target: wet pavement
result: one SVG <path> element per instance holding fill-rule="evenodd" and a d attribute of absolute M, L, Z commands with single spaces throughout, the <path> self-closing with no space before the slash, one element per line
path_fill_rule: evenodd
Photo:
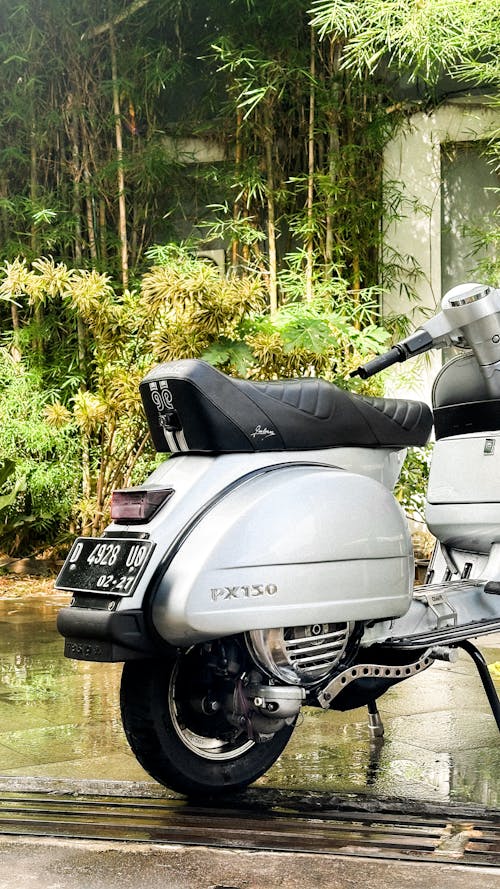
<path fill-rule="evenodd" d="M 454 665 L 442 663 L 390 690 L 378 703 L 386 730 L 383 742 L 374 747 L 370 743 L 365 709 L 339 713 L 307 709 L 280 761 L 253 787 L 288 791 L 320 791 L 335 794 L 359 794 L 379 799 L 393 798 L 440 803 L 472 803 L 495 809 L 500 806 L 500 749 L 498 731 L 474 666 L 464 653 Z M 55 618 L 62 599 L 48 596 L 44 599 L 0 600 L 0 786 L 11 786 L 14 780 L 28 787 L 30 779 L 73 781 L 81 787 L 96 781 L 140 783 L 158 794 L 158 785 L 143 771 L 128 748 L 121 726 L 118 701 L 121 665 L 74 662 L 63 658 L 63 643 L 55 628 Z M 500 662 L 500 635 L 483 640 L 480 645 L 488 663 Z"/>
<path fill-rule="evenodd" d="M 500 889 L 500 876 L 497 869 L 480 867 L 472 868 L 437 862 L 422 864 L 370 860 L 362 857 L 343 857 L 289 853 L 277 853 L 219 850 L 202 847 L 194 848 L 173 846 L 168 849 L 134 844 L 49 840 L 28 840 L 3 841 L 0 846 L 0 889 L 13 889 L 14 885 L 27 889 L 135 889 L 138 885 L 150 889 L 271 889 L 278 887 L 285 889 L 350 889 L 363 885 L 376 889 L 430 889 Z"/>
<path fill-rule="evenodd" d="M 174 846 L 169 849 L 133 844 L 71 842 L 51 840 L 37 841 L 32 839 L 5 841 L 0 845 L 0 889 L 10 889 L 21 885 L 26 889 L 135 889 L 139 885 L 151 889 L 271 889 L 281 886 L 285 889 L 353 889 L 363 883 L 373 889 L 430 889 L 500 889 L 500 876 L 496 869 L 479 867 L 473 868 L 439 863 L 419 864 L 370 860 L 361 857 L 343 858 L 295 853 L 275 853 L 220 850 Z"/>

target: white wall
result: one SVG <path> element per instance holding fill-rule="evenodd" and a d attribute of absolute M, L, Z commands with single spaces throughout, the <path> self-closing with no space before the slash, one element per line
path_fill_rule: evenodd
<path fill-rule="evenodd" d="M 410 301 L 400 288 L 384 297 L 383 312 L 406 313 L 417 327 L 423 310 L 437 311 L 441 298 L 441 143 L 483 139 L 491 130 L 500 126 L 500 111 L 485 103 L 472 102 L 462 99 L 446 103 L 430 113 L 420 112 L 413 115 L 409 123 L 387 146 L 384 158 L 384 176 L 388 189 L 391 182 L 398 182 L 405 199 L 402 206 L 403 218 L 390 225 L 385 238 L 386 245 L 399 254 L 413 256 L 421 269 L 422 276 L 416 283 L 417 301 Z M 436 355 L 430 368 L 424 369 L 421 382 L 402 380 L 401 371 L 395 371 L 388 381 L 387 393 L 429 400 L 431 381 L 441 363 L 440 356 Z"/>

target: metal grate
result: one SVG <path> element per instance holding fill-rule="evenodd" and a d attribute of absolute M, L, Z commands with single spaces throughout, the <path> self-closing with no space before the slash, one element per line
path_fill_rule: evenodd
<path fill-rule="evenodd" d="M 319 631 L 317 636 L 314 635 L 314 625 L 302 629 L 310 631 L 308 635 L 296 636 L 286 639 L 284 644 L 287 656 L 291 665 L 299 671 L 305 670 L 309 673 L 316 670 L 324 672 L 325 668 L 331 668 L 340 660 L 346 648 L 349 637 L 349 624 L 344 624 L 341 629 L 328 632 Z M 319 629 L 322 625 L 317 625 Z"/>
<path fill-rule="evenodd" d="M 408 860 L 435 861 L 498 867 L 500 863 L 500 822 L 498 815 L 471 817 L 439 815 L 415 815 L 398 812 L 376 812 L 322 809 L 320 813 L 288 812 L 272 808 L 240 809 L 230 805 L 215 807 L 195 806 L 180 800 L 87 796 L 71 797 L 32 793 L 6 793 L 0 799 L 0 835 L 48 836 L 62 838 L 111 840 L 198 845 L 255 850 L 289 851 Z"/>

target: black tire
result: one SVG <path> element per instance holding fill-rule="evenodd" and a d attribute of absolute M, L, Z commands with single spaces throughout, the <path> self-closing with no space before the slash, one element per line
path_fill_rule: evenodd
<path fill-rule="evenodd" d="M 222 715 L 206 715 L 192 709 L 189 702 L 195 677 L 189 667 L 189 651 L 172 660 L 164 659 L 129 661 L 124 664 L 121 686 L 121 712 L 124 729 L 130 746 L 140 764 L 158 782 L 175 791 L 190 796 L 214 796 L 245 788 L 268 770 L 284 749 L 293 731 L 294 725 L 286 725 L 275 733 L 270 740 L 257 743 L 249 739 L 246 730 L 232 728 Z"/>

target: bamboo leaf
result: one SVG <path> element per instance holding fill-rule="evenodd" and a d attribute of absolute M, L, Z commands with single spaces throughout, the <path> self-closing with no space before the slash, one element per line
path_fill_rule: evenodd
<path fill-rule="evenodd" d="M 15 461 L 7 459 L 0 461 L 0 489 L 4 485 L 8 478 L 14 473 L 15 467 Z"/>

